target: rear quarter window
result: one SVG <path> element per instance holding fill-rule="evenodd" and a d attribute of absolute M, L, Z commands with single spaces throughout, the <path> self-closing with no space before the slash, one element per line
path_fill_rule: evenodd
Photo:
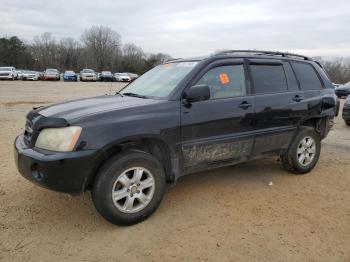
<path fill-rule="evenodd" d="M 291 62 L 292 66 L 299 81 L 301 89 L 304 90 L 317 90 L 322 89 L 322 85 L 318 76 L 315 70 L 311 64 L 304 63 L 300 62 Z"/>

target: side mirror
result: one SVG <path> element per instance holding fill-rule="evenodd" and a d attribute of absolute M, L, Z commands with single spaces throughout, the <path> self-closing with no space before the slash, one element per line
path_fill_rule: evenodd
<path fill-rule="evenodd" d="M 189 88 L 184 95 L 184 99 L 189 103 L 207 100 L 210 98 L 210 89 L 208 85 L 202 84 L 200 85 L 196 85 Z"/>

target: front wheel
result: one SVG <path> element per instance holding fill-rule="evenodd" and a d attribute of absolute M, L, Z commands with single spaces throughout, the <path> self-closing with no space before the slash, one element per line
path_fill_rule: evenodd
<path fill-rule="evenodd" d="M 314 129 L 309 127 L 305 127 L 305 128 L 301 130 L 289 147 L 288 151 L 283 155 L 281 157 L 282 163 L 285 169 L 296 174 L 305 174 L 309 172 L 314 168 L 318 161 L 320 155 L 321 145 L 321 140 L 319 134 L 316 133 Z"/>
<path fill-rule="evenodd" d="M 97 210 L 105 219 L 114 224 L 119 225 L 130 225 L 138 223 L 144 220 L 152 214 L 158 207 L 163 197 L 165 189 L 165 176 L 163 168 L 159 161 L 150 154 L 138 151 L 127 151 L 111 158 L 99 171 L 95 180 L 92 191 L 92 200 Z"/>

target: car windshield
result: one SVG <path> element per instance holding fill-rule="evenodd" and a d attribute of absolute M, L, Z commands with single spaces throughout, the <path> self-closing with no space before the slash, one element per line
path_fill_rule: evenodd
<path fill-rule="evenodd" d="M 55 73 L 59 72 L 55 69 L 50 69 L 46 70 L 46 73 Z"/>
<path fill-rule="evenodd" d="M 65 74 L 75 74 L 74 71 L 65 71 Z"/>
<path fill-rule="evenodd" d="M 102 71 L 102 74 L 107 75 L 111 75 L 111 72 L 109 71 Z"/>
<path fill-rule="evenodd" d="M 82 70 L 82 73 L 94 73 L 94 71 L 90 69 L 86 69 Z"/>
<path fill-rule="evenodd" d="M 12 68 L 8 67 L 2 67 L 4 68 L 0 68 L 0 71 L 12 71 Z"/>
<path fill-rule="evenodd" d="M 180 82 L 195 66 L 199 62 L 179 62 L 175 63 L 169 63 L 160 65 L 152 69 L 138 78 L 122 90 L 122 94 L 132 93 L 141 96 L 163 98 L 168 96 Z"/>
<path fill-rule="evenodd" d="M 120 76 L 130 76 L 126 73 L 120 73 Z"/>

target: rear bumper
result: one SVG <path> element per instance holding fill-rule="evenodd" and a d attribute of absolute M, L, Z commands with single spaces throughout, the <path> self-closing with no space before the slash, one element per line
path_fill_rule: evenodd
<path fill-rule="evenodd" d="M 14 157 L 17 168 L 21 175 L 30 181 L 38 185 L 52 190 L 74 194 L 81 193 L 85 190 L 88 180 L 94 172 L 94 165 L 97 155 L 97 151 L 93 150 L 70 152 L 59 152 L 39 151 L 31 148 L 27 148 L 23 140 L 23 135 L 19 135 L 15 141 L 15 148 Z"/>

